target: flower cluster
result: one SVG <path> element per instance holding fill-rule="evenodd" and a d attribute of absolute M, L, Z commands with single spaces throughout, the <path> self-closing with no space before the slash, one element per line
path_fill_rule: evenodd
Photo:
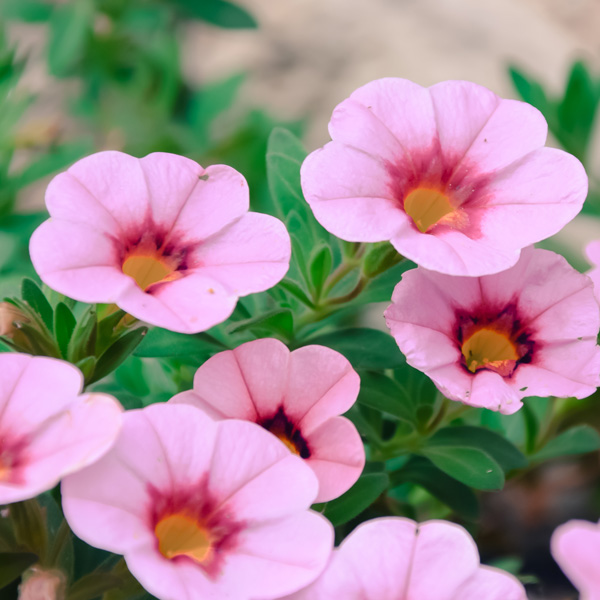
<path fill-rule="evenodd" d="M 125 412 L 115 398 L 101 393 L 82 393 L 83 377 L 78 368 L 52 357 L 0 354 L 0 505 L 24 501 L 52 488 L 61 480 L 63 513 L 73 533 L 92 546 L 123 556 L 130 573 L 157 599 L 332 600 L 336 598 L 382 600 L 526 600 L 525 588 L 513 575 L 480 564 L 476 544 L 464 528 L 446 521 L 415 522 L 401 517 L 376 518 L 360 525 L 334 550 L 334 526 L 312 505 L 333 501 L 354 488 L 369 456 L 356 425 L 343 414 L 356 407 L 361 378 L 346 356 L 307 337 L 287 344 L 272 338 L 252 340 L 215 354 L 196 369 L 192 388 L 176 394 L 167 402 Z M 587 192 L 587 177 L 576 157 L 545 146 L 547 126 L 539 111 L 526 104 L 501 98 L 474 83 L 451 81 L 425 88 L 401 79 L 383 79 L 361 87 L 335 109 L 330 125 L 331 142 L 309 155 L 301 167 L 301 185 L 316 219 L 331 233 L 349 242 L 391 242 L 396 250 L 417 264 L 396 285 L 384 318 L 408 364 L 427 375 L 447 399 L 508 414 L 518 411 L 525 396 L 587 397 L 600 385 L 598 243 L 587 251 L 596 268 L 588 276 L 576 272 L 563 257 L 531 245 L 557 232 L 580 211 Z M 205 168 L 181 156 L 157 153 L 138 159 L 119 152 L 103 152 L 83 159 L 52 181 L 45 197 L 51 218 L 36 230 L 29 245 L 32 261 L 44 284 L 80 302 L 108 304 L 107 313 L 140 321 L 180 333 L 199 333 L 227 320 L 240 297 L 266 290 L 281 282 L 290 264 L 291 241 L 284 224 L 274 217 L 249 211 L 249 190 L 242 175 L 224 164 Z M 552 552 L 588 600 L 600 599 L 600 580 L 592 562 L 600 556 L 598 527 L 573 522 L 556 532 Z M 37 569 L 22 589 L 64 585 L 61 576 Z M 15 307 L 11 306 L 3 330 L 13 332 Z M 376 448 L 382 465 L 393 442 Z"/>

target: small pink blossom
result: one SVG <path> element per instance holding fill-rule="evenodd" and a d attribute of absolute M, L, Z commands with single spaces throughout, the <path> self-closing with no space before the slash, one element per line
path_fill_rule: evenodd
<path fill-rule="evenodd" d="M 331 600 L 339 598 L 346 600 L 526 600 L 525 590 L 515 577 L 498 569 L 480 565 L 477 547 L 468 532 L 460 526 L 444 521 L 430 521 L 419 524 L 406 518 L 386 517 L 365 522 L 352 532 L 333 553 L 325 570 L 313 584 L 290 596 L 285 600 Z"/>
<path fill-rule="evenodd" d="M 428 269 L 452 275 L 477 276 L 503 271 L 516 263 L 522 248 L 555 234 L 580 211 L 587 194 L 587 178 L 581 163 L 573 156 L 553 148 L 544 148 L 548 127 L 540 112 L 527 103 L 503 99 L 481 86 L 466 81 L 445 81 L 426 89 L 405 79 L 385 78 L 364 85 L 335 108 L 328 128 L 333 141 L 309 155 L 301 169 L 302 190 L 318 221 L 329 231 L 344 240 L 360 242 L 391 241 L 399 253 Z"/>
<path fill-rule="evenodd" d="M 600 303 L 600 239 L 589 243 L 586 247 L 585 252 L 588 259 L 593 266 L 592 269 L 587 272 L 587 274 L 592 280 L 594 287 L 594 293 L 599 303 Z"/>
<path fill-rule="evenodd" d="M 19 587 L 19 593 L 18 600 L 64 600 L 65 596 L 66 578 L 61 571 L 45 570 L 38 567 L 33 567 L 24 577 L 23 582 Z"/>
<path fill-rule="evenodd" d="M 112 446 L 120 430 L 122 406 L 109 395 L 93 393 L 81 395 L 83 376 L 77 368 L 63 361 L 45 357 L 34 357 L 24 354 L 2 353 L 0 360 L 0 505 L 32 498 L 56 485 L 61 478 L 94 462 Z"/>
<path fill-rule="evenodd" d="M 448 276 L 419 268 L 406 272 L 392 295 L 392 303 L 385 313 L 387 324 L 410 365 L 429 376 L 441 392 L 450 399 L 508 414 L 515 412 L 522 406 L 521 399 L 526 396 L 586 397 L 593 393 L 600 382 L 600 349 L 596 344 L 600 321 L 600 310 L 594 296 L 590 279 L 574 270 L 563 257 L 549 251 L 525 248 L 518 263 L 504 272 L 477 278 Z"/>
<path fill-rule="evenodd" d="M 354 425 L 347 418 L 338 416 L 354 405 L 361 384 L 358 375 L 344 356 L 329 348 L 315 345 L 303 347 L 292 352 L 282 343 L 274 339 L 261 339 L 243 344 L 234 350 L 219 353 L 204 363 L 198 370 L 194 378 L 194 389 L 177 395 L 170 401 L 188 403 L 201 409 L 215 419 L 237 418 L 255 422 L 273 433 L 293 452 L 303 458 L 319 478 L 318 502 L 328 501 L 341 495 L 355 483 L 363 469 L 365 462 L 364 446 Z"/>
<path fill-rule="evenodd" d="M 600 600 L 600 522 L 596 524 L 587 521 L 573 520 L 562 525 L 555 530 L 551 540 L 551 551 L 554 558 L 561 568 L 581 594 L 580 600 Z"/>
<path fill-rule="evenodd" d="M 63 507 L 67 521 L 75 533 L 90 545 L 123 555 L 131 572 L 151 594 L 163 600 L 234 598 L 238 600 L 269 599 L 293 592 L 314 580 L 324 567 L 332 550 L 333 527 L 321 514 L 308 510 L 316 495 L 318 483 L 311 470 L 272 436 L 253 423 L 234 420 L 215 422 L 194 406 L 157 404 L 144 409 L 125 412 L 122 432 L 112 450 L 94 465 L 65 479 L 62 486 Z"/>
<path fill-rule="evenodd" d="M 114 303 L 138 319 L 175 331 L 186 333 L 199 332 L 225 320 L 235 308 L 238 297 L 268 289 L 280 281 L 289 267 L 290 240 L 283 223 L 271 216 L 248 212 L 249 196 L 247 183 L 241 174 L 226 165 L 211 166 L 205 169 L 188 158 L 157 152 L 139 160 L 121 152 L 99 152 L 80 161 L 54 179 L 47 189 L 46 202 L 51 217 L 34 232 L 30 245 L 31 259 L 41 279 L 52 288 L 77 300 L 92 303 Z"/>

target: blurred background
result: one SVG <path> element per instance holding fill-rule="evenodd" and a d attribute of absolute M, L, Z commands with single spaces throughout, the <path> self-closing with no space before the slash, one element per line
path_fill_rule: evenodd
<path fill-rule="evenodd" d="M 328 141 L 327 122 L 334 106 L 365 82 L 384 76 L 406 77 L 426 86 L 445 79 L 467 79 L 486 86 L 501 96 L 524 99 L 542 110 L 550 125 L 552 145 L 562 147 L 582 160 L 590 176 L 590 195 L 583 214 L 545 246 L 562 252 L 579 270 L 588 269 L 582 250 L 586 242 L 600 237 L 600 153 L 596 114 L 600 95 L 600 2 L 592 0 L 238 0 L 234 3 L 217 0 L 0 0 L 0 296 L 15 294 L 23 275 L 33 275 L 27 252 L 27 238 L 44 218 L 43 194 L 50 177 L 84 155 L 103 149 L 123 150 L 139 157 L 156 150 L 183 154 L 203 164 L 225 162 L 240 170 L 249 181 L 254 209 L 262 210 L 268 190 L 265 169 L 266 141 L 274 125 L 283 125 L 301 137 L 309 151 Z M 484 560 L 529 576 L 531 598 L 573 598 L 577 597 L 548 554 L 548 540 L 555 526 L 573 517 L 597 520 L 600 514 L 598 453 L 552 461 L 509 481 L 503 493 L 483 494 L 482 522 L 472 527 Z M 599 412 L 592 399 L 570 414 L 569 426 L 580 422 L 600 424 Z"/>

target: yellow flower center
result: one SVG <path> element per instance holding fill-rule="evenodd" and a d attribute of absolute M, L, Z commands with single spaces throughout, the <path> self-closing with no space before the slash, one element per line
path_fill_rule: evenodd
<path fill-rule="evenodd" d="M 288 449 L 296 455 L 300 456 L 300 453 L 296 445 L 286 434 L 282 433 L 277 433 L 273 432 L 279 440 L 281 440 Z"/>
<path fill-rule="evenodd" d="M 408 216 L 411 217 L 418 229 L 423 233 L 427 232 L 430 228 L 437 224 L 447 215 L 453 213 L 455 209 L 452 205 L 448 196 L 435 189 L 421 188 L 417 188 L 408 194 L 404 200 L 404 208 Z"/>
<path fill-rule="evenodd" d="M 152 254 L 132 254 L 127 257 L 123 263 L 122 268 L 123 273 L 133 278 L 141 289 L 145 291 L 151 286 L 159 282 L 169 281 L 178 277 L 173 261 L 157 253 Z"/>
<path fill-rule="evenodd" d="M 172 559 L 178 556 L 186 556 L 199 563 L 203 563 L 209 557 L 212 550 L 212 545 L 209 533 L 198 521 L 184 514 L 176 513 L 163 518 L 157 524 L 155 528 L 155 535 L 159 543 L 159 550 L 165 558 Z"/>
<path fill-rule="evenodd" d="M 491 328 L 484 327 L 477 331 L 464 341 L 461 350 L 466 362 L 467 368 L 473 373 L 482 368 L 489 368 L 503 375 L 506 372 L 511 372 L 515 362 L 520 358 L 515 345 L 507 334 Z"/>

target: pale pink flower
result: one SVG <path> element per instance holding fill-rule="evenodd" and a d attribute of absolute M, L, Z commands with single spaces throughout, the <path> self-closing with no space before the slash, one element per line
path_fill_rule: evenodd
<path fill-rule="evenodd" d="M 319 491 L 316 501 L 323 502 L 338 497 L 355 483 L 365 465 L 365 450 L 355 426 L 346 418 L 339 416 L 353 405 L 359 392 L 360 378 L 346 358 L 330 348 L 314 345 L 306 346 L 292 352 L 280 341 L 273 339 L 261 339 L 243 344 L 234 350 L 219 353 L 204 363 L 195 374 L 193 390 L 179 394 L 170 401 L 188 403 L 200 408 L 215 419 L 237 418 L 255 422 L 273 433 L 293 452 L 303 458 L 319 478 Z"/>
<path fill-rule="evenodd" d="M 192 333 L 204 330 L 226 319 L 234 309 L 238 297 L 270 288 L 282 278 L 288 269 L 290 256 L 290 240 L 283 223 L 268 215 L 248 212 L 249 202 L 248 186 L 243 176 L 230 167 L 221 164 L 204 168 L 189 159 L 171 154 L 157 153 L 138 159 L 122 153 L 110 151 L 96 154 L 80 160 L 50 183 L 46 196 L 46 204 L 52 218 L 41 225 L 31 237 L 30 252 L 34 266 L 43 281 L 52 288 L 77 300 L 92 303 L 114 303 L 138 319 L 178 332 Z"/>
<path fill-rule="evenodd" d="M 81 395 L 83 376 L 76 367 L 57 359 L 12 353 L 2 353 L 0 360 L 0 505 L 28 499 L 54 487 L 62 477 L 86 466 L 98 459 L 112 446 L 120 430 L 122 407 L 113 397 L 103 394 L 93 393 Z"/>
<path fill-rule="evenodd" d="M 410 365 L 429 376 L 441 392 L 450 399 L 508 414 L 515 412 L 522 406 L 521 399 L 526 396 L 586 397 L 593 393 L 600 382 L 600 349 L 596 344 L 600 321 L 600 311 L 594 296 L 590 279 L 574 270 L 563 257 L 549 251 L 525 248 L 517 265 L 501 273 L 476 278 L 447 276 L 420 268 L 406 272 L 392 295 L 392 303 L 385 313 L 387 324 Z"/>
<path fill-rule="evenodd" d="M 406 518 L 386 517 L 365 522 L 355 529 L 332 554 L 328 566 L 316 581 L 308 587 L 288 597 L 287 600 L 332 600 L 340 598 L 346 600 L 526 600 L 525 590 L 516 578 L 498 569 L 480 565 L 477 547 L 468 532 L 458 525 L 444 521 L 430 521 L 419 524 Z"/>
<path fill-rule="evenodd" d="M 124 556 L 129 570 L 151 594 L 163 600 L 234 598 L 240 600 L 275 598 L 297 590 L 314 580 L 324 567 L 332 549 L 333 527 L 323 516 L 308 509 L 316 496 L 318 483 L 311 470 L 272 436 L 253 423 L 235 420 L 216 422 L 194 407 L 183 405 L 156 404 L 144 409 L 125 412 L 122 432 L 112 450 L 94 465 L 65 479 L 62 486 L 63 506 L 66 518 L 74 533 L 91 545 Z"/>
<path fill-rule="evenodd" d="M 481 86 L 466 81 L 445 81 L 426 89 L 405 79 L 385 78 L 364 85 L 335 108 L 328 128 L 333 141 L 309 155 L 301 169 L 302 190 L 318 221 L 329 231 L 344 240 L 360 242 L 391 241 L 399 253 L 428 269 L 448 274 L 475 276 L 499 272 L 517 263 L 521 249 L 556 233 L 579 212 L 587 194 L 587 177 L 579 160 L 560 150 L 544 147 L 548 127 L 540 112 L 524 102 L 502 99 Z"/>
<path fill-rule="evenodd" d="M 23 577 L 23 582 L 19 587 L 19 593 L 18 600 L 64 600 L 65 596 L 66 578 L 62 572 L 53 570 L 46 570 L 38 567 L 34 567 Z"/>
<path fill-rule="evenodd" d="M 600 524 L 577 520 L 572 520 L 556 528 L 551 540 L 551 550 L 553 557 L 580 593 L 580 600 L 600 600 Z"/>
<path fill-rule="evenodd" d="M 599 303 L 600 303 L 600 240 L 596 240 L 589 243 L 586 247 L 585 252 L 588 259 L 593 266 L 592 269 L 587 272 L 587 274 L 592 280 L 594 287 L 594 293 Z"/>

